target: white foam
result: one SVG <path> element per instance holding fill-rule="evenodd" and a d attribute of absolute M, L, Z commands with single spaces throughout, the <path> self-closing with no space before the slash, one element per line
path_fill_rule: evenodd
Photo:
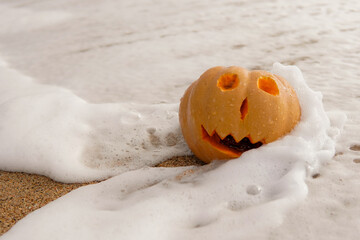
<path fill-rule="evenodd" d="M 31 214 L 12 228 L 9 232 L 4 235 L 4 239 L 48 239 L 55 236 L 59 239 L 114 239 L 118 237 L 126 239 L 212 239 L 265 238 L 273 228 L 281 224 L 287 211 L 295 206 L 305 198 L 308 190 L 305 181 L 306 173 L 310 175 L 317 171 L 320 163 L 331 158 L 335 152 L 334 139 L 327 136 L 327 131 L 333 129 L 323 107 L 320 93 L 312 91 L 306 84 L 299 69 L 295 67 L 287 67 L 275 63 L 272 71 L 287 78 L 296 91 L 300 100 L 302 111 L 301 121 L 290 134 L 277 141 L 247 152 L 238 159 L 225 162 L 216 162 L 204 167 L 167 169 L 161 168 L 144 168 L 127 172 L 101 183 L 79 189 Z M 137 125 L 140 118 L 137 114 L 126 114 L 126 118 L 119 125 L 128 126 L 132 124 Z M 162 111 L 146 120 L 154 123 L 159 120 L 159 116 L 166 116 Z M 113 111 L 118 109 L 112 107 L 104 111 Z M 173 127 L 178 127 L 178 123 L 174 120 Z M 113 126 L 107 118 L 102 119 Z M 163 107 L 155 105 L 153 110 Z M 159 154 L 165 154 L 162 150 Z"/>
<path fill-rule="evenodd" d="M 35 83 L 29 78 L 22 75 L 14 70 L 0 66 L 0 87 L 1 91 L 0 100 L 0 143 L 1 169 L 11 171 L 22 171 L 45 175 L 58 181 L 69 182 L 80 182 L 106 178 L 125 171 L 155 164 L 169 157 L 190 152 L 181 136 L 177 114 L 178 104 L 141 105 L 128 103 L 120 104 L 90 104 L 81 99 L 68 90 L 62 88 Z"/>

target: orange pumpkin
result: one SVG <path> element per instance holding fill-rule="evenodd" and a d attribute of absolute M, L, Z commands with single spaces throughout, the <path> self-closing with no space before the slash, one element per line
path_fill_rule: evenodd
<path fill-rule="evenodd" d="M 206 163 L 215 160 L 237 158 L 245 151 L 276 140 L 291 131 L 300 119 L 301 111 L 298 99 L 294 90 L 284 78 L 262 70 L 250 71 L 240 67 L 223 67 L 219 66 L 210 69 L 201 75 L 199 79 L 190 85 L 181 100 L 179 112 L 179 117 L 183 135 L 190 148 L 197 157 Z"/>

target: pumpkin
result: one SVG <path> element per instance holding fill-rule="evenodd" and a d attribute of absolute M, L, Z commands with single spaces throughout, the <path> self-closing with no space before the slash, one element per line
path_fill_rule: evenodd
<path fill-rule="evenodd" d="M 218 66 L 210 69 L 201 75 L 199 79 L 191 84 L 182 97 L 179 110 L 179 119 L 183 135 L 192 152 L 200 159 L 205 162 L 210 162 L 214 160 L 223 160 L 237 158 L 246 151 L 274 141 L 290 132 L 299 121 L 301 113 L 299 102 L 295 91 L 285 79 L 280 76 L 261 70 L 249 71 L 238 66 L 224 67 Z"/>

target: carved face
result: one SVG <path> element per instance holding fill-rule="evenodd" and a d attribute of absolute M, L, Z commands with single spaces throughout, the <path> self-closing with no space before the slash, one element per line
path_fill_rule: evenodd
<path fill-rule="evenodd" d="M 244 151 L 261 146 L 263 144 L 274 141 L 292 130 L 299 120 L 301 112 L 298 100 L 295 92 L 285 79 L 265 71 L 251 71 L 238 67 L 215 67 L 208 70 L 186 90 L 180 104 L 179 115 L 180 123 L 184 137 L 193 153 L 202 160 L 208 162 L 217 159 L 229 159 L 239 157 Z"/>

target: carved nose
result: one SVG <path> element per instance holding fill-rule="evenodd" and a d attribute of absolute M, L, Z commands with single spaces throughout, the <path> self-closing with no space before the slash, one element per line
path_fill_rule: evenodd
<path fill-rule="evenodd" d="M 248 101 L 246 97 L 245 99 L 242 103 L 240 109 L 241 116 L 241 120 L 244 120 L 248 113 Z"/>

